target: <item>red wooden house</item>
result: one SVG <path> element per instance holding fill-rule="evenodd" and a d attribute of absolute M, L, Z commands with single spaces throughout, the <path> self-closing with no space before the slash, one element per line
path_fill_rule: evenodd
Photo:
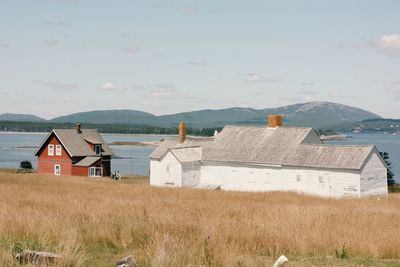
<path fill-rule="evenodd" d="M 111 170 L 111 161 L 112 151 L 107 145 L 96 129 L 81 129 L 80 124 L 76 124 L 75 129 L 54 129 L 44 140 L 35 153 L 38 158 L 38 173 L 61 175 L 94 176 L 110 176 Z"/>

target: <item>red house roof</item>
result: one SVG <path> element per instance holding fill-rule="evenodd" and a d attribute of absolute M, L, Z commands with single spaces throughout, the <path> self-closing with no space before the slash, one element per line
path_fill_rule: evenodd
<path fill-rule="evenodd" d="M 48 139 L 53 135 L 59 140 L 65 149 L 71 157 L 98 156 L 95 151 L 91 148 L 89 144 L 95 145 L 100 144 L 102 150 L 101 155 L 105 156 L 109 156 L 113 155 L 111 148 L 109 147 L 100 135 L 97 130 L 93 129 L 83 129 L 79 131 L 75 129 L 54 129 L 49 134 L 35 152 L 35 156 L 38 156 L 44 147 Z"/>

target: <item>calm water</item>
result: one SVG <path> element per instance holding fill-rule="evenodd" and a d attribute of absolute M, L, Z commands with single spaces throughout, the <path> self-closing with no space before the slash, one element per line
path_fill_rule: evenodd
<path fill-rule="evenodd" d="M 13 134 L 5 133 L 0 133 L 0 168 L 17 168 L 22 160 L 30 160 L 35 168 L 37 168 L 37 161 L 33 154 L 37 146 L 40 145 L 46 134 L 18 133 Z M 121 174 L 137 174 L 148 175 L 149 171 L 149 164 L 148 155 L 156 148 L 148 146 L 144 147 L 140 146 L 130 146 L 124 145 L 122 146 L 111 146 L 116 157 L 112 161 L 112 170 L 119 170 Z M 373 144 L 377 146 L 378 150 L 388 152 L 393 166 L 393 171 L 397 181 L 400 181 L 400 135 L 395 136 L 386 134 L 350 134 L 352 138 L 344 140 L 327 141 L 327 143 L 334 144 Z M 146 135 L 126 135 L 104 134 L 103 137 L 107 143 L 119 141 L 135 142 L 150 141 L 158 141 L 166 136 Z"/>

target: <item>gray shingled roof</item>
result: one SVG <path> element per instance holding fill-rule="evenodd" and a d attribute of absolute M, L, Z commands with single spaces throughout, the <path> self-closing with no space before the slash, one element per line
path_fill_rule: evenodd
<path fill-rule="evenodd" d="M 311 128 L 274 128 L 247 126 L 226 126 L 219 134 L 215 140 L 213 146 L 205 148 L 203 152 L 203 160 L 210 161 L 244 162 L 249 163 L 255 163 L 277 165 L 282 165 L 295 151 L 298 146 L 312 130 Z"/>
<path fill-rule="evenodd" d="M 310 144 L 309 136 L 315 135 L 315 132 L 310 128 L 284 127 L 273 128 L 249 126 L 226 126 L 215 138 L 206 140 L 208 141 L 192 139 L 180 144 L 175 140 L 164 141 L 150 156 L 151 159 L 159 160 L 170 150 L 176 153 L 174 148 L 179 148 L 181 161 L 185 161 L 185 154 L 188 160 L 194 157 L 189 153 L 184 153 L 184 148 L 197 147 L 202 147 L 201 161 L 225 162 L 238 163 L 291 166 L 358 170 L 361 168 L 368 157 L 375 148 L 371 145 L 359 146 L 349 146 L 327 145 L 323 144 L 317 137 L 315 140 L 316 144 Z"/>
<path fill-rule="evenodd" d="M 79 166 L 88 167 L 92 165 L 101 159 L 101 157 L 93 157 L 89 156 L 84 158 L 78 162 L 72 165 L 76 166 Z"/>
<path fill-rule="evenodd" d="M 184 143 L 180 144 L 177 138 L 173 139 L 166 139 L 162 142 L 160 144 L 150 155 L 149 158 L 158 160 L 162 158 L 170 149 L 177 148 L 184 148 L 199 147 L 203 147 L 208 143 L 213 141 L 213 138 L 193 138 L 187 137 Z"/>
<path fill-rule="evenodd" d="M 373 145 L 342 146 L 334 145 L 319 145 L 305 144 L 299 146 L 291 158 L 289 158 L 283 165 L 302 166 L 321 168 L 329 168 L 352 169 L 358 170 L 361 169 L 371 152 L 375 149 Z"/>
<path fill-rule="evenodd" d="M 175 148 L 171 149 L 171 151 L 181 163 L 185 163 L 189 162 L 200 161 L 202 158 L 202 148 L 198 146 L 198 147 Z"/>
<path fill-rule="evenodd" d="M 54 129 L 46 138 L 38 149 L 35 153 L 36 156 L 40 150 L 49 137 L 54 133 L 63 145 L 71 157 L 78 156 L 96 156 L 96 153 L 89 146 L 86 140 L 93 144 L 102 144 L 102 155 L 109 156 L 113 154 L 111 149 L 105 142 L 96 129 L 82 129 L 80 134 L 74 129 Z"/>

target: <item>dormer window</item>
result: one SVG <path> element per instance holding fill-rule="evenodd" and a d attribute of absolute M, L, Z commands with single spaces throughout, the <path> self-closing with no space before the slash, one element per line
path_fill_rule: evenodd
<path fill-rule="evenodd" d="M 96 144 L 95 147 L 95 151 L 96 155 L 100 155 L 101 154 L 101 150 L 102 150 L 101 144 Z"/>

